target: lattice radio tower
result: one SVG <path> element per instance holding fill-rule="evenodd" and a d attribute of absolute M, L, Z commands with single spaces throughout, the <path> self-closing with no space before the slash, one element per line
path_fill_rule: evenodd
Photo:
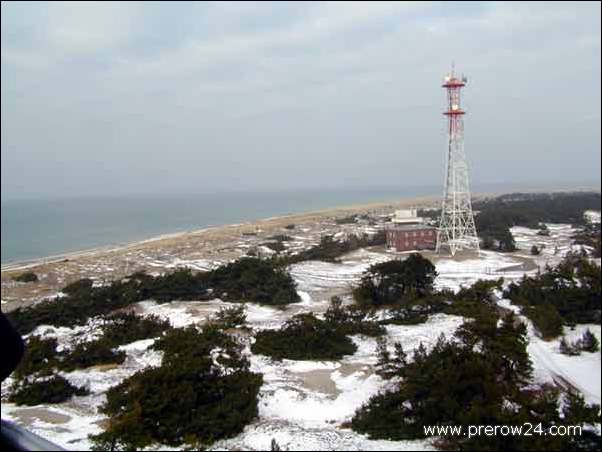
<path fill-rule="evenodd" d="M 444 113 L 448 120 L 448 150 L 446 162 L 446 171 L 444 192 L 439 230 L 437 236 L 437 253 L 446 248 L 454 256 L 457 251 L 464 249 L 473 250 L 479 252 L 479 243 L 472 208 L 469 178 L 469 168 L 464 149 L 464 130 L 463 117 L 465 113 L 461 107 L 461 89 L 468 83 L 465 76 L 457 77 L 452 64 L 452 71 L 445 77 L 443 86 L 447 92 L 447 109 Z"/>

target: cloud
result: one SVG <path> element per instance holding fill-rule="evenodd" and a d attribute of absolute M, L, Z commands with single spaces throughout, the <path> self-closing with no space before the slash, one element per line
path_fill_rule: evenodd
<path fill-rule="evenodd" d="M 471 77 L 466 91 L 468 152 L 479 178 L 498 176 L 501 166 L 510 170 L 512 158 L 523 158 L 527 150 L 553 174 L 562 160 L 569 160 L 567 146 L 583 148 L 592 155 L 601 138 L 595 121 L 570 121 L 558 115 L 559 110 L 575 118 L 600 116 L 600 4 L 477 3 L 399 2 L 251 3 L 73 3 L 41 4 L 2 4 L 2 191 L 17 186 L 16 177 L 28 178 L 23 162 L 54 167 L 52 154 L 87 173 L 80 182 L 85 189 L 88 179 L 100 187 L 108 174 L 93 174 L 93 167 L 105 161 L 112 168 L 112 178 L 131 179 L 134 186 L 155 186 L 144 179 L 161 166 L 173 167 L 172 176 L 160 178 L 165 190 L 186 190 L 199 184 L 215 187 L 243 181 L 250 186 L 273 184 L 315 185 L 330 181 L 332 168 L 345 152 L 346 178 L 367 183 L 439 181 L 440 171 L 424 172 L 440 156 L 444 135 L 440 81 L 452 60 Z M 380 171 L 368 170 L 368 158 L 387 163 Z M 38 177 L 30 187 L 54 186 L 50 178 Z M 202 166 L 205 176 L 200 183 L 193 168 Z M 544 155 L 558 155 L 558 161 L 547 163 Z M 529 170 L 515 169 L 517 178 Z"/>

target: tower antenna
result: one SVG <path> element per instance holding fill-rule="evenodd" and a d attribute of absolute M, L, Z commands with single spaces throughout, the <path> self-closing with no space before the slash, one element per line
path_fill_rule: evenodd
<path fill-rule="evenodd" d="M 461 107 L 461 89 L 466 85 L 466 77 L 457 78 L 455 74 L 455 65 L 452 61 L 452 71 L 445 79 L 443 86 L 446 90 L 447 96 L 447 109 L 444 113 L 447 117 L 448 141 L 448 148 L 446 162 L 446 171 L 441 216 L 437 237 L 436 251 L 439 253 L 446 248 L 453 257 L 461 249 L 473 250 L 479 252 L 479 243 L 472 209 L 469 174 L 469 168 L 464 149 L 464 126 L 463 117 L 465 113 Z"/>

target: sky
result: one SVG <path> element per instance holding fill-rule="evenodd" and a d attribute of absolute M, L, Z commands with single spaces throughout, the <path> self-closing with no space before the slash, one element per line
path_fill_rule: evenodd
<path fill-rule="evenodd" d="M 465 142 L 473 183 L 600 184 L 601 45 L 600 3 L 379 2 L 273 3 L 204 2 L 194 3 L 1 3 L 1 198 L 196 193 L 243 190 L 442 185 L 446 147 L 443 78 L 452 64 L 469 78 L 464 92 Z"/>

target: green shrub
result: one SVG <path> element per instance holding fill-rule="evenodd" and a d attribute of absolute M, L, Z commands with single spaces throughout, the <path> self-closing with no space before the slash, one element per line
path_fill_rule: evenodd
<path fill-rule="evenodd" d="M 120 313 L 109 316 L 107 319 L 109 321 L 102 326 L 103 335 L 102 340 L 112 347 L 131 343 L 140 340 L 159 336 L 165 331 L 171 328 L 168 320 L 161 320 L 158 316 L 152 315 L 143 317 L 132 313 Z"/>
<path fill-rule="evenodd" d="M 273 242 L 265 242 L 260 245 L 268 248 L 277 253 L 279 253 L 285 250 L 286 250 L 286 246 L 280 241 L 277 241 Z"/>
<path fill-rule="evenodd" d="M 38 373 L 44 376 L 52 373 L 58 362 L 57 341 L 55 338 L 48 338 L 44 339 L 38 336 L 30 336 L 25 343 L 25 352 L 18 366 L 15 370 L 15 377 L 19 379 L 29 375 Z"/>
<path fill-rule="evenodd" d="M 361 305 L 381 306 L 398 304 L 419 298 L 431 295 L 433 291 L 433 284 L 437 274 L 434 266 L 429 260 L 414 252 L 407 258 L 403 260 L 394 260 L 372 265 L 363 275 L 359 285 L 353 292 L 354 299 Z"/>
<path fill-rule="evenodd" d="M 84 278 L 69 284 L 62 289 L 62 292 L 69 295 L 80 294 L 87 294 L 91 292 L 93 285 L 93 280 L 89 278 Z"/>
<path fill-rule="evenodd" d="M 326 235 L 322 237 L 320 243 L 317 245 L 293 255 L 283 256 L 278 257 L 275 261 L 279 266 L 285 266 L 300 262 L 311 260 L 319 260 L 329 262 L 337 262 L 340 257 L 345 254 L 363 247 L 375 246 L 384 244 L 386 240 L 385 232 L 382 230 L 372 236 L 365 234 L 360 236 L 352 235 L 345 240 L 341 241 L 335 240 L 332 235 Z"/>
<path fill-rule="evenodd" d="M 268 330 L 261 331 L 257 334 L 255 343 L 250 347 L 253 353 L 266 355 L 278 360 L 282 359 L 301 360 L 338 360 L 347 355 L 353 354 L 358 349 L 350 339 L 327 322 L 318 319 L 312 314 L 298 314 L 285 323 L 281 329 L 276 331 Z"/>
<path fill-rule="evenodd" d="M 522 312 L 529 318 L 540 333 L 543 339 L 552 339 L 562 334 L 563 330 L 563 321 L 556 308 L 550 304 L 525 307 Z"/>
<path fill-rule="evenodd" d="M 357 411 L 351 421 L 351 429 L 375 439 L 400 440 L 425 438 L 424 426 L 449 425 L 460 426 L 466 431 L 469 425 L 520 425 L 528 421 L 533 425 L 541 423 L 544 429 L 560 424 L 579 425 L 596 422 L 598 406 L 587 407 L 577 402 L 572 404 L 571 415 L 562 420 L 558 414 L 558 390 L 551 388 L 541 387 L 534 391 L 532 383 L 532 367 L 527 350 L 528 339 L 526 327 L 511 314 L 498 323 L 497 319 L 466 322 L 455 334 L 452 341 L 441 336 L 430 352 L 420 345 L 409 361 L 401 347 L 397 348 L 393 356 L 388 352 L 384 341 L 379 342 L 379 358 L 377 371 L 387 378 L 394 376 L 401 377 L 394 390 L 376 395 Z M 477 436 L 472 438 L 451 435 L 441 437 L 438 445 L 446 449 L 463 450 L 560 450 L 574 445 L 570 437 L 543 436 L 536 438 L 515 436 Z"/>
<path fill-rule="evenodd" d="M 91 342 L 80 343 L 72 350 L 65 354 L 59 365 L 60 369 L 68 372 L 77 369 L 82 369 L 97 365 L 118 364 L 122 364 L 126 356 L 125 352 L 114 350 L 113 344 L 102 338 Z"/>
<path fill-rule="evenodd" d="M 548 227 L 545 223 L 541 223 L 539 226 L 539 231 L 538 229 L 537 235 L 542 236 L 550 236 L 550 232 Z"/>
<path fill-rule="evenodd" d="M 402 308 L 397 308 L 390 311 L 391 313 L 391 317 L 381 322 L 382 324 L 405 325 L 415 325 L 425 323 L 428 319 L 428 313 L 419 312 L 412 309 Z"/>
<path fill-rule="evenodd" d="M 344 217 L 337 218 L 336 217 L 335 222 L 337 225 L 350 224 L 355 224 L 357 221 L 357 215 L 353 214 L 355 215 L 351 215 Z"/>
<path fill-rule="evenodd" d="M 155 343 L 154 347 L 164 351 L 161 367 L 144 369 L 108 391 L 106 402 L 100 410 L 110 417 L 107 429 L 99 435 L 92 437 L 96 450 L 118 449 L 137 450 L 153 444 L 164 444 L 175 448 L 185 443 L 205 447 L 217 440 L 233 436 L 242 432 L 243 428 L 257 416 L 258 393 L 262 383 L 262 375 L 249 372 L 249 362 L 241 352 L 243 348 L 220 330 L 210 327 L 200 332 L 193 327 L 171 330 Z"/>
<path fill-rule="evenodd" d="M 401 375 L 404 369 L 407 365 L 407 355 L 403 349 L 402 343 L 394 342 L 394 352 L 392 355 L 388 349 L 388 340 L 384 337 L 379 337 L 377 340 L 377 356 L 376 373 L 385 379 L 389 379 L 396 376 Z"/>
<path fill-rule="evenodd" d="M 583 213 L 587 210 L 600 210 L 601 196 L 599 192 L 575 192 L 571 193 L 563 192 L 561 193 L 515 193 L 481 200 L 474 203 L 474 209 L 487 216 L 494 215 L 500 224 L 511 226 L 521 226 L 530 227 L 535 229 L 539 228 L 541 223 L 552 223 L 585 224 Z"/>
<path fill-rule="evenodd" d="M 33 272 L 29 271 L 13 277 L 12 279 L 17 282 L 29 283 L 30 282 L 37 282 L 39 279 L 37 275 Z"/>
<path fill-rule="evenodd" d="M 600 350 L 599 342 L 595 335 L 591 332 L 589 328 L 587 328 L 582 337 L 577 341 L 576 346 L 579 350 L 588 352 L 592 353 L 596 352 Z"/>
<path fill-rule="evenodd" d="M 223 329 L 228 329 L 240 327 L 245 325 L 247 320 L 246 313 L 246 307 L 243 305 L 229 308 L 221 308 L 215 315 L 213 322 Z"/>
<path fill-rule="evenodd" d="M 249 257 L 245 257 L 212 271 L 209 276 L 209 282 L 216 295 L 227 301 L 238 302 L 253 302 L 268 305 L 284 305 L 301 301 L 296 289 L 296 284 L 288 273 L 273 262 Z"/>
<path fill-rule="evenodd" d="M 571 344 L 567 341 L 566 337 L 563 336 L 559 344 L 559 349 L 560 353 L 569 356 L 576 356 L 580 355 L 580 350 L 573 345 L 575 344 Z"/>
<path fill-rule="evenodd" d="M 294 281 L 288 273 L 278 262 L 249 258 L 243 258 L 238 261 L 223 266 L 209 272 L 192 273 L 190 269 L 181 269 L 155 277 L 139 272 L 105 286 L 93 287 L 91 279 L 83 279 L 70 284 L 62 290 L 67 296 L 44 301 L 28 308 L 20 308 L 8 313 L 8 317 L 23 336 L 42 324 L 71 327 L 85 323 L 90 317 L 107 314 L 144 300 L 153 299 L 163 303 L 175 300 L 210 300 L 217 294 L 226 300 L 236 302 L 250 301 L 270 305 L 283 305 L 300 301 Z"/>
<path fill-rule="evenodd" d="M 523 308 L 523 313 L 529 317 L 540 331 L 545 338 L 554 338 L 561 334 L 563 324 L 591 323 L 600 323 L 601 295 L 601 278 L 600 267 L 589 260 L 588 256 L 581 254 L 568 254 L 557 266 L 548 268 L 540 274 L 530 277 L 524 276 L 522 280 L 515 283 L 511 283 L 505 291 L 504 296 Z"/>
<path fill-rule="evenodd" d="M 386 334 L 386 329 L 375 320 L 373 313 L 354 305 L 343 307 L 341 298 L 336 296 L 332 296 L 330 306 L 324 315 L 324 319 L 332 328 L 345 335 L 351 335 L 362 334 L 368 336 L 380 336 Z"/>
<path fill-rule="evenodd" d="M 67 380 L 60 376 L 55 376 L 49 379 L 37 379 L 32 382 L 24 381 L 16 383 L 8 399 L 10 402 L 19 405 L 24 405 L 33 406 L 43 404 L 56 404 L 64 402 L 70 399 L 73 395 L 81 396 L 89 394 L 87 389 L 73 386 Z"/>
<path fill-rule="evenodd" d="M 271 236 L 267 238 L 267 239 L 271 241 L 284 242 L 291 241 L 292 239 L 292 237 L 288 235 L 282 234 L 276 234 L 278 235 Z"/>

